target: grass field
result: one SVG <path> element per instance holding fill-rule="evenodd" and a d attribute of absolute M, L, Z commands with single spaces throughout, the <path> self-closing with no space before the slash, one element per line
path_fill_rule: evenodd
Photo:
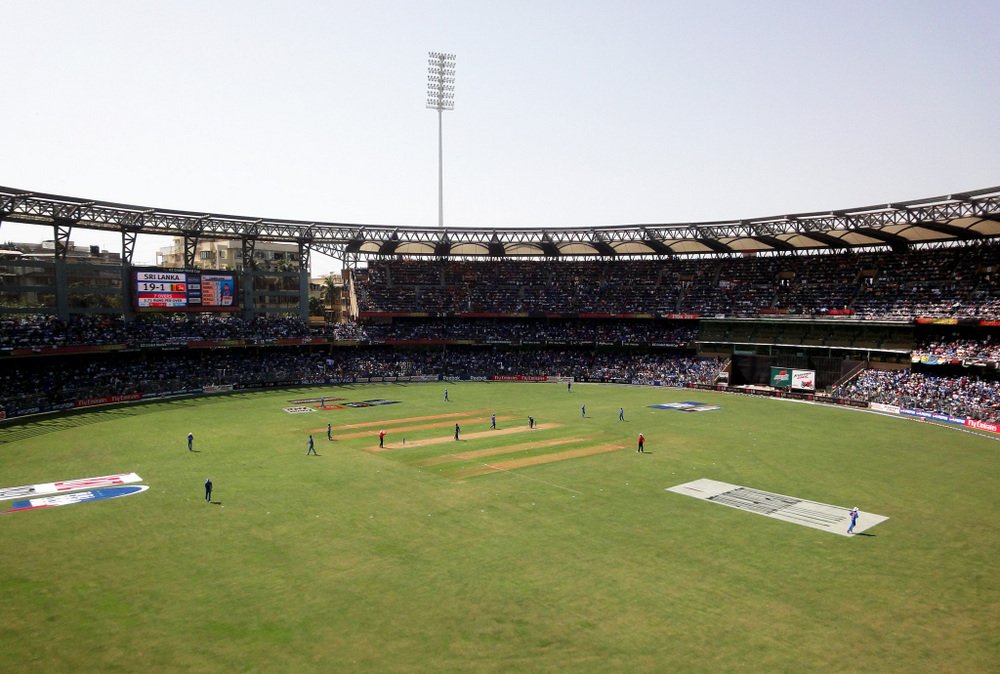
<path fill-rule="evenodd" d="M 124 499 L 0 515 L 4 554 L 0 579 L 0 671 L 202 671 L 323 672 L 572 671 L 996 672 L 1000 666 L 1000 510 L 997 441 L 970 433 L 847 410 L 704 392 L 591 385 L 452 383 L 447 404 L 440 384 L 350 386 L 263 392 L 124 407 L 0 427 L 0 487 L 136 471 L 150 490 Z M 667 486 L 708 478 L 889 516 L 863 536 L 845 537 L 669 493 Z M 322 396 L 354 401 L 389 398 L 399 404 L 288 414 L 289 400 Z M 720 405 L 717 411 L 694 413 L 649 409 L 649 405 L 686 399 Z M 213 505 L 202 498 L 206 477 L 215 482 Z M 647 436 L 647 455 L 634 451 L 639 431 Z M 313 434 L 319 456 L 306 456 L 307 434 Z M 385 428 L 387 448 L 378 452 L 377 430 Z M 185 435 L 192 431 L 197 452 L 187 452 Z M 326 441 L 326 422 L 334 425 L 334 442 Z M 527 430 L 529 413 L 541 427 Z M 452 440 L 456 421 L 464 439 Z"/>

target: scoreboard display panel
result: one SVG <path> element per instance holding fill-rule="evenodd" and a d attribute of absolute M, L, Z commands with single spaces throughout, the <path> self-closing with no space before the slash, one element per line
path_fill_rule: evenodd
<path fill-rule="evenodd" d="M 179 270 L 152 268 L 142 268 L 133 271 L 133 306 L 138 311 L 229 311 L 238 309 L 236 290 L 236 274 L 227 271 Z"/>

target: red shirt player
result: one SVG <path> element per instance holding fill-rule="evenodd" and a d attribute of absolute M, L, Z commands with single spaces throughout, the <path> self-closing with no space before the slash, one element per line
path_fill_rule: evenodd
<path fill-rule="evenodd" d="M 384 448 L 384 438 L 386 434 L 386 430 L 380 430 L 379 435 L 379 446 L 380 448 Z"/>
<path fill-rule="evenodd" d="M 638 443 L 637 452 L 644 453 L 644 436 L 641 432 L 638 437 Z"/>

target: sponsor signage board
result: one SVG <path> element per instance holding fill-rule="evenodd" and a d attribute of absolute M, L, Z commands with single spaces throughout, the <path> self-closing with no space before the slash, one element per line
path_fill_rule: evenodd
<path fill-rule="evenodd" d="M 347 402 L 343 404 L 344 407 L 357 408 L 397 404 L 401 401 L 381 399 L 375 399 L 373 400 L 369 400 L 353 402 Z"/>
<path fill-rule="evenodd" d="M 654 409 L 664 409 L 688 412 L 696 412 L 713 411 L 721 408 L 715 405 L 710 405 L 695 401 L 685 401 L 681 402 L 676 402 L 648 406 Z"/>
<path fill-rule="evenodd" d="M 127 485 L 98 488 L 90 490 L 49 496 L 45 496 L 24 500 L 14 501 L 9 509 L 1 512 L 10 513 L 43 508 L 56 507 L 112 499 L 144 492 L 150 488 L 146 485 Z"/>
<path fill-rule="evenodd" d="M 1000 425 L 994 423 L 981 421 L 970 419 L 966 419 L 964 425 L 972 429 L 987 431 L 993 433 L 1000 433 Z"/>
<path fill-rule="evenodd" d="M 792 372 L 789 368 L 774 367 L 770 367 L 770 386 L 778 388 L 786 388 L 791 386 L 792 382 Z"/>
<path fill-rule="evenodd" d="M 791 377 L 791 387 L 795 389 L 815 390 L 815 371 L 809 370 L 805 370 L 793 369 Z"/>
<path fill-rule="evenodd" d="M 789 388 L 809 390 L 815 390 L 815 371 L 810 370 L 775 367 L 770 367 L 770 385 L 775 388 Z"/>
<path fill-rule="evenodd" d="M 73 402 L 73 407 L 86 407 L 124 402 L 129 402 L 139 400 L 143 397 L 141 393 L 132 393 L 128 394 L 123 394 L 89 398 L 79 399 Z"/>
<path fill-rule="evenodd" d="M 966 417 L 959 417 L 938 412 L 933 412 L 919 409 L 899 408 L 898 413 L 903 416 L 916 417 L 922 419 L 954 424 L 959 425 L 969 425 Z"/>
<path fill-rule="evenodd" d="M 116 486 L 139 482 L 143 479 L 133 472 L 126 474 L 120 474 L 60 481 L 56 482 L 0 488 L 0 500 L 7 500 L 32 496 L 38 496 L 50 494 L 55 494 L 90 488 Z"/>

